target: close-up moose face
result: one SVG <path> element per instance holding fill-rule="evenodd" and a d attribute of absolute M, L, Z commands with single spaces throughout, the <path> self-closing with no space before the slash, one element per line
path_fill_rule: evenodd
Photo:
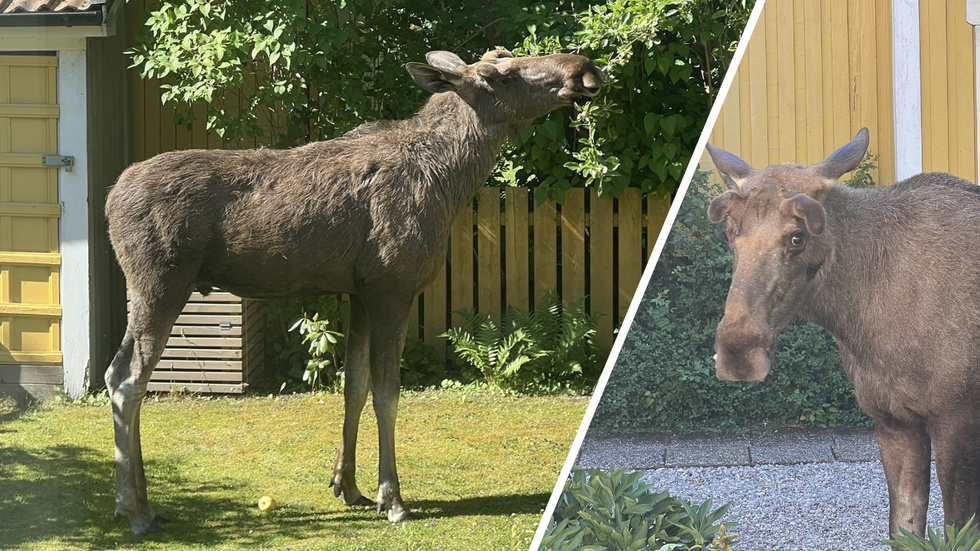
<path fill-rule="evenodd" d="M 589 58 L 573 54 L 557 54 L 539 57 L 514 58 L 509 52 L 498 50 L 486 53 L 480 61 L 467 65 L 457 56 L 449 52 L 432 52 L 426 56 L 428 64 L 410 63 L 406 67 L 417 84 L 433 93 L 454 91 L 480 114 L 501 119 L 485 122 L 520 121 L 527 122 L 562 107 L 590 100 L 599 93 L 603 78 L 601 72 Z"/>
<path fill-rule="evenodd" d="M 826 270 L 833 262 L 832 233 L 822 201 L 841 175 L 855 168 L 862 159 L 867 147 L 867 135 L 865 131 L 820 163 L 806 168 L 792 165 L 772 165 L 760 171 L 753 168 L 737 156 L 709 145 L 709 152 L 728 189 L 709 204 L 708 219 L 715 224 L 725 219 L 724 234 L 734 255 L 732 281 L 725 307 L 724 316 L 717 329 L 715 346 L 717 377 L 723 380 L 762 381 L 768 374 L 773 356 L 775 336 L 798 314 L 809 298 L 824 283 Z"/>

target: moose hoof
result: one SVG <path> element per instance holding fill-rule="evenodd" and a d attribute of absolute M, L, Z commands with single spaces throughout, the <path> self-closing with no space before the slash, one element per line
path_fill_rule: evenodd
<path fill-rule="evenodd" d="M 411 520 L 412 516 L 411 512 L 400 503 L 396 502 L 387 507 L 379 503 L 378 510 L 379 515 L 387 509 L 387 517 L 390 522 L 394 523 Z"/>
<path fill-rule="evenodd" d="M 126 520 L 132 533 L 138 535 L 150 534 L 162 532 L 164 529 L 162 525 L 170 520 L 157 515 L 149 520 L 142 518 L 130 518 L 117 511 L 114 515 L 114 520 L 118 522 Z"/>
<path fill-rule="evenodd" d="M 163 532 L 163 524 L 168 521 L 167 519 L 157 516 L 149 521 L 142 519 L 126 519 L 129 523 L 129 531 L 137 535 L 148 534 L 155 534 L 159 532 Z M 117 522 L 127 517 L 116 512 L 115 518 Z"/>
<path fill-rule="evenodd" d="M 333 482 L 330 484 L 333 488 L 335 497 L 340 498 L 344 504 L 353 507 L 360 507 L 371 508 L 375 506 L 375 502 L 364 496 L 356 488 L 351 492 L 346 492 L 349 494 L 349 498 L 342 489 L 341 485 Z"/>

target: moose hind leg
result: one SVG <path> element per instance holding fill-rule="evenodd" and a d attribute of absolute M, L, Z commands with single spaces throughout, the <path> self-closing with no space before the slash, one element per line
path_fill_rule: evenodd
<path fill-rule="evenodd" d="M 138 297 L 133 300 L 130 322 L 122 343 L 108 369 L 105 378 L 112 406 L 114 426 L 116 482 L 115 515 L 117 520 L 126 519 L 132 532 L 138 534 L 159 531 L 158 519 L 148 501 L 140 438 L 140 408 L 151 374 L 165 347 L 172 325 L 186 300 L 185 296 L 171 301 L 154 301 L 153 305 L 147 304 Z"/>
<path fill-rule="evenodd" d="M 937 423 L 933 435 L 937 475 L 941 489 L 944 509 L 944 525 L 954 525 L 961 528 L 972 517 L 976 516 L 975 522 L 980 521 L 980 442 L 977 435 L 980 430 L 974 416 L 965 410 L 957 419 L 944 418 Z"/>
<path fill-rule="evenodd" d="M 330 485 L 334 488 L 335 497 L 340 497 L 346 505 L 373 507 L 374 502 L 362 495 L 356 484 L 356 447 L 360 417 L 366 402 L 370 384 L 370 328 L 368 315 L 358 295 L 350 295 L 351 310 L 349 329 L 346 342 L 344 395 L 345 401 L 345 410 L 342 440 Z"/>
<path fill-rule="evenodd" d="M 920 536 L 924 535 L 929 496 L 930 476 L 930 439 L 924 427 L 889 423 L 880 419 L 875 419 L 875 428 L 886 478 L 889 496 L 889 535 L 899 534 L 902 528 Z"/>

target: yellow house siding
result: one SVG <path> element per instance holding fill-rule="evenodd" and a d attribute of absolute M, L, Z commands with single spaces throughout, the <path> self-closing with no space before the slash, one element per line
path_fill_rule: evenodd
<path fill-rule="evenodd" d="M 920 17 L 922 96 L 923 171 L 951 172 L 972 182 L 977 183 L 976 136 L 975 50 L 973 40 L 973 27 L 965 20 L 965 0 L 919 2 Z"/>
<path fill-rule="evenodd" d="M 891 93 L 891 21 L 890 0 L 809 1 L 799 0 L 768 0 L 710 139 L 711 143 L 735 153 L 757 168 L 776 163 L 814 163 L 854 136 L 861 127 L 868 126 L 872 135 L 871 151 L 882 156 L 877 181 L 891 181 L 894 170 L 890 162 L 894 148 Z M 705 157 L 702 168 L 712 168 Z"/>
<path fill-rule="evenodd" d="M 58 169 L 42 166 L 42 155 L 56 153 L 58 149 L 57 125 L 59 116 L 56 81 L 57 58 L 53 56 L 0 56 L 0 364 L 60 363 L 62 359 L 60 348 L 61 331 L 59 225 Z"/>

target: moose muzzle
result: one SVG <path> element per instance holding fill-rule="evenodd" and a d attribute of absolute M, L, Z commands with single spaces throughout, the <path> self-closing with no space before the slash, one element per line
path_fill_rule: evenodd
<path fill-rule="evenodd" d="M 716 374 L 719 380 L 734 381 L 763 381 L 770 370 L 773 353 L 773 334 L 769 327 L 756 327 L 744 320 L 734 322 L 728 320 L 727 315 L 720 323 L 717 329 L 715 347 Z"/>

